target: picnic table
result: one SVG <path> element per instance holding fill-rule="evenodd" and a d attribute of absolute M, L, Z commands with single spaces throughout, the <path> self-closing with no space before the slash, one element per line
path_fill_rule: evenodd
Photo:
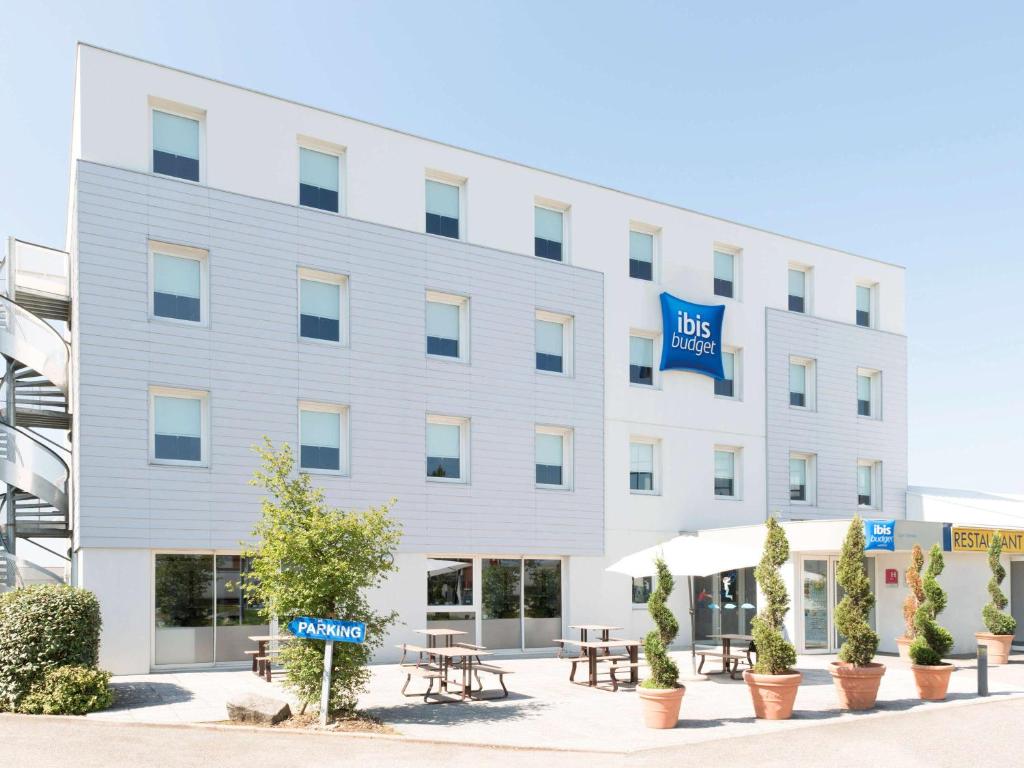
<path fill-rule="evenodd" d="M 580 649 L 580 655 L 576 657 L 566 657 L 572 664 L 569 681 L 575 682 L 576 666 L 586 659 L 588 670 L 587 686 L 598 687 L 598 664 L 608 664 L 613 690 L 617 690 L 619 681 L 616 674 L 619 669 L 629 668 L 629 682 L 635 685 L 638 681 L 639 654 L 640 640 L 608 638 L 600 640 L 588 640 L 556 639 L 556 643 L 577 645 Z M 625 656 L 610 653 L 613 648 L 623 648 L 627 652 Z M 596 625 L 589 625 L 591 629 Z"/>
<path fill-rule="evenodd" d="M 428 640 L 428 647 L 433 648 L 438 647 L 438 640 L 443 639 L 445 647 L 452 647 L 454 637 L 469 634 L 465 631 L 442 628 L 437 629 L 416 629 L 415 633 L 427 636 Z"/>
<path fill-rule="evenodd" d="M 493 656 L 492 652 L 481 646 L 467 643 L 451 643 L 451 638 L 464 632 L 453 631 L 449 634 L 427 635 L 433 639 L 448 637 L 446 645 L 439 646 L 435 644 L 425 648 L 404 644 L 400 646 L 403 652 L 401 666 L 406 675 L 406 681 L 402 688 L 403 695 L 420 695 L 405 693 L 413 675 L 426 679 L 429 687 L 422 695 L 426 703 L 448 703 L 453 701 L 478 700 L 507 697 L 509 692 L 504 682 L 504 676 L 513 672 L 482 661 L 481 657 Z M 472 680 L 475 675 L 479 687 L 478 692 L 483 692 L 483 685 L 480 679 L 480 671 L 497 675 L 502 691 L 502 696 L 473 696 Z M 431 694 L 434 679 L 438 681 L 439 692 L 447 693 L 450 684 L 459 687 L 459 699 L 440 699 L 431 702 L 428 698 Z M 413 663 L 405 663 L 406 653 L 417 653 L 420 659 Z M 454 666 L 461 671 L 461 681 L 451 679 L 451 668 Z M 432 632 L 416 630 L 421 634 Z M 424 655 L 428 662 L 424 665 L 423 661 Z"/>
<path fill-rule="evenodd" d="M 585 642 L 589 640 L 589 633 L 591 631 L 600 633 L 600 641 L 608 641 L 610 638 L 610 632 L 623 629 L 623 627 L 597 624 L 582 624 L 578 625 L 570 625 L 569 629 L 575 629 L 580 631 L 580 640 Z"/>
<path fill-rule="evenodd" d="M 753 661 L 750 654 L 757 651 L 753 646 L 753 637 L 749 635 L 731 633 L 711 634 L 710 637 L 721 640 L 722 646 L 722 652 L 707 650 L 695 652 L 702 658 L 697 672 L 702 674 L 704 664 L 708 656 L 720 656 L 722 660 L 722 670 L 717 672 L 710 672 L 706 674 L 729 674 L 732 679 L 738 679 L 737 674 L 739 670 L 739 662 L 744 660 L 744 655 L 732 652 L 731 645 L 733 641 L 749 643 L 744 652 L 747 665 L 753 667 Z"/>
<path fill-rule="evenodd" d="M 252 673 L 265 678 L 267 682 L 272 682 L 271 662 L 271 655 L 268 650 L 268 644 L 275 642 L 284 642 L 292 639 L 292 635 L 252 635 L 247 638 L 256 643 L 258 649 L 244 652 L 252 657 Z"/>

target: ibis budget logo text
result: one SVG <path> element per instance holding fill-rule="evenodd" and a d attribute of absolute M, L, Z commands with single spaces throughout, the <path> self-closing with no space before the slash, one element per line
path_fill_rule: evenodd
<path fill-rule="evenodd" d="M 864 550 L 878 550 L 895 551 L 895 520 L 864 520 L 865 542 Z"/>
<path fill-rule="evenodd" d="M 660 295 L 663 319 L 663 339 L 660 370 L 676 369 L 689 370 L 718 379 L 724 378 L 721 344 L 722 326 L 725 306 L 721 305 L 700 305 L 683 300 L 666 292 Z"/>

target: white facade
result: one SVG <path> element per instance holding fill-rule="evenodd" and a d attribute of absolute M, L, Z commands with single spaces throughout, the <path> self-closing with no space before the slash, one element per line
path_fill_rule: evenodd
<path fill-rule="evenodd" d="M 67 234 L 74 267 L 75 477 L 76 580 L 99 593 L 105 614 L 104 664 L 117 672 L 145 672 L 157 663 L 153 643 L 153 557 L 156 552 L 234 553 L 257 515 L 257 495 L 243 485 L 253 463 L 247 447 L 263 433 L 295 442 L 297 402 L 310 400 L 351 406 L 351 469 L 345 479 L 323 478 L 332 502 L 344 507 L 400 497 L 396 513 L 411 532 L 398 559 L 402 567 L 380 598 L 403 614 L 395 642 L 425 623 L 427 559 L 519 557 L 559 560 L 561 569 L 561 625 L 598 621 L 621 625 L 628 636 L 640 636 L 650 625 L 645 609 L 632 605 L 630 578 L 604 571 L 609 562 L 687 530 L 755 524 L 773 510 L 790 517 L 847 517 L 857 511 L 858 461 L 878 461 L 876 517 L 902 517 L 906 480 L 904 273 L 902 268 L 414 136 L 84 45 L 78 47 Z M 438 400 L 409 402 L 409 390 L 359 381 L 361 367 L 348 358 L 342 367 L 296 343 L 295 269 L 303 267 L 350 276 L 351 353 L 386 324 L 388 312 L 377 311 L 390 279 L 386 265 L 420 280 L 398 297 L 420 316 L 423 290 L 442 290 L 469 297 L 473 360 L 432 377 Z M 712 379 L 689 372 L 654 370 L 652 386 L 630 383 L 630 335 L 652 337 L 655 370 L 660 353 L 662 290 L 694 302 L 726 305 L 723 345 L 735 355 L 734 397 L 716 396 Z M 769 377 L 783 356 L 825 355 L 839 378 L 817 388 L 822 412 L 856 408 L 856 371 L 880 369 L 885 383 L 882 429 L 810 414 L 804 442 L 771 437 L 789 433 Z M 208 392 L 214 459 L 205 469 L 154 467 L 147 460 L 147 396 L 155 386 Z M 202 329 L 166 327 L 149 317 L 148 246 L 153 241 L 202 250 L 209 260 L 210 323 Z M 471 494 L 435 493 L 422 473 L 423 412 L 472 418 L 474 473 Z M 837 442 L 846 448 L 814 481 L 823 509 L 775 510 L 769 493 L 788 484 L 788 460 L 772 461 L 770 445 L 805 452 Z M 154 174 L 154 110 L 198 120 L 198 183 Z M 573 316 L 572 387 L 534 379 L 532 325 L 536 310 Z M 563 491 L 537 491 L 531 478 L 533 425 L 572 427 L 572 484 Z M 338 157 L 338 214 L 300 209 L 300 153 L 303 148 Z M 458 186 L 459 243 L 424 233 L 427 179 Z M 537 206 L 562 213 L 562 266 L 533 256 Z M 653 235 L 653 280 L 630 278 L 630 231 Z M 652 492 L 630 492 L 631 443 L 652 445 Z M 357 416 L 372 409 L 392 415 L 395 443 L 368 456 L 373 433 Z M 404 384 L 432 369 L 419 346 L 386 371 Z M 735 271 L 733 299 L 714 295 L 715 251 L 731 255 Z M 735 495 L 715 495 L 715 450 L 733 453 Z M 814 342 L 787 349 L 765 334 L 772 314 Z M 787 311 L 791 268 L 804 273 L 806 317 Z M 474 414 L 442 394 L 452 370 L 474 398 Z M 884 349 L 884 357 L 865 359 L 819 329 L 833 327 L 863 350 Z M 507 355 L 487 357 L 487 344 L 517 322 Z M 858 285 L 871 294 L 870 328 L 857 327 Z M 233 375 L 249 359 L 260 370 L 284 363 L 284 377 Z M 488 418 L 496 435 L 511 433 L 513 450 L 480 444 Z M 525 398 L 528 412 L 512 412 L 509 401 Z M 508 501 L 509 497 L 532 511 L 517 517 Z M 682 614 L 687 604 L 681 588 L 673 606 Z M 581 325 L 589 317 L 603 324 L 598 332 Z M 394 468 L 388 461 L 398 451 L 408 460 Z M 366 279 L 380 283 L 368 301 Z M 396 445 L 412 426 L 410 446 Z M 387 355 L 362 362 L 386 365 Z M 264 420 L 250 421 L 254 405 Z"/>

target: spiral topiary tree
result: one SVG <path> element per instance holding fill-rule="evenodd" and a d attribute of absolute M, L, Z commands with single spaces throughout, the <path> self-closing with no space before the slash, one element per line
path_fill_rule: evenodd
<path fill-rule="evenodd" d="M 1001 563 L 1002 545 L 1002 540 L 999 532 L 993 532 L 988 552 L 988 560 L 992 575 L 987 586 L 991 601 L 982 608 L 984 623 L 989 632 L 995 635 L 1014 635 L 1017 623 L 1013 617 L 1003 612 L 1008 604 L 1007 599 L 1000 589 L 1000 585 L 1005 578 L 1006 572 Z"/>
<path fill-rule="evenodd" d="M 928 564 L 923 581 L 923 590 L 925 597 L 915 614 L 915 627 L 917 635 L 909 651 L 914 664 L 929 666 L 938 666 L 944 664 L 943 658 L 953 646 L 953 638 L 950 632 L 937 623 L 936 618 L 946 607 L 947 597 L 936 579 L 944 570 L 944 560 L 939 545 L 935 544 L 930 551 Z"/>
<path fill-rule="evenodd" d="M 924 564 L 924 556 L 923 551 L 919 544 L 915 544 L 912 549 L 911 564 L 906 571 L 905 576 L 908 587 L 908 593 L 903 604 L 903 613 L 905 624 L 905 638 L 912 640 L 916 637 L 915 616 L 918 609 L 925 599 L 922 585 L 921 574 Z"/>
<path fill-rule="evenodd" d="M 782 633 L 783 620 L 789 609 L 789 598 L 784 581 L 779 570 L 789 558 L 789 545 L 783 528 L 774 517 L 769 517 L 766 523 L 767 532 L 762 558 L 755 570 L 755 578 L 765 598 L 765 605 L 752 621 L 752 633 L 757 651 L 757 660 L 752 670 L 758 674 L 780 675 L 790 673 L 796 661 L 795 647 L 785 639 Z"/>
<path fill-rule="evenodd" d="M 673 590 L 674 580 L 664 560 L 659 556 L 656 561 L 656 587 L 648 599 L 648 610 L 656 626 L 645 638 L 644 645 L 646 660 L 651 670 L 651 676 L 642 682 L 642 687 L 656 689 L 672 689 L 676 687 L 679 675 L 678 667 L 668 655 L 667 649 L 678 634 L 679 625 L 675 616 L 665 603 Z"/>
<path fill-rule="evenodd" d="M 837 568 L 837 578 L 845 593 L 836 609 L 835 624 L 845 638 L 839 653 L 839 660 L 860 667 L 870 664 L 877 649 L 879 638 L 868 623 L 869 612 L 875 601 L 868 578 L 863 566 L 863 555 L 865 544 L 864 526 L 859 516 L 855 515 L 844 540 Z"/>

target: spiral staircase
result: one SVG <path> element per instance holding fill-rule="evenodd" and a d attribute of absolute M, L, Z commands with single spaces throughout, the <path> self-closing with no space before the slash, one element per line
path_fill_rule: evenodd
<path fill-rule="evenodd" d="M 0 354 L 3 358 L 0 379 L 0 479 L 6 485 L 0 501 L 0 591 L 20 584 L 16 553 L 19 540 L 28 539 L 62 557 L 40 541 L 46 539 L 69 540 L 71 535 L 70 474 L 70 437 L 73 424 L 70 403 L 70 347 L 66 340 L 71 324 L 67 253 L 11 239 L 0 272 Z"/>

